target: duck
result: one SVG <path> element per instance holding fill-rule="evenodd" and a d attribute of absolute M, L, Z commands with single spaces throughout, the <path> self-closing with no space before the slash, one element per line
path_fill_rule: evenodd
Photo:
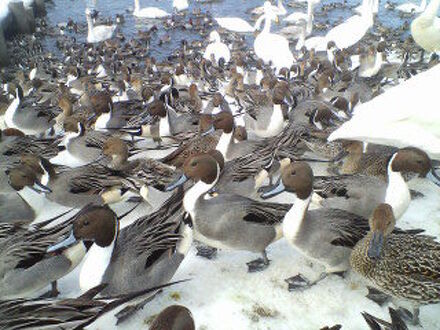
<path fill-rule="evenodd" d="M 440 303 L 440 286 L 437 280 L 439 276 L 438 270 L 435 266 L 440 257 L 440 244 L 432 237 L 424 235 L 403 235 L 393 232 L 396 221 L 392 207 L 385 203 L 377 206 L 369 219 L 370 230 L 366 236 L 355 245 L 350 258 L 350 263 L 353 270 L 369 283 L 382 292 L 390 295 L 399 303 L 413 308 L 413 324 L 419 324 L 419 306 Z"/>
<path fill-rule="evenodd" d="M 254 27 L 251 25 L 245 20 L 241 18 L 237 17 L 216 17 L 218 18 L 214 18 L 218 25 L 223 28 L 229 31 L 240 33 L 250 33 L 255 31 Z"/>
<path fill-rule="evenodd" d="M 272 95 L 272 106 L 264 106 L 260 108 L 255 120 L 251 115 L 245 116 L 245 120 L 246 126 L 249 130 L 259 137 L 264 138 L 273 137 L 281 133 L 284 127 L 284 117 L 282 108 L 285 103 L 285 93 L 282 88 L 274 88 Z"/>
<path fill-rule="evenodd" d="M 28 298 L 5 299 L 0 301 L 0 327 L 15 330 L 27 328 L 39 328 L 43 327 L 47 329 L 82 329 L 87 327 L 92 324 L 106 314 L 123 305 L 144 296 L 148 295 L 175 283 L 168 283 L 163 285 L 155 287 L 149 287 L 133 293 L 111 298 L 105 297 L 97 297 L 103 290 L 106 286 L 106 284 L 99 285 L 89 290 L 83 294 L 75 298 L 40 299 Z M 50 319 L 50 325 L 46 324 Z"/>
<path fill-rule="evenodd" d="M 217 248 L 231 250 L 245 250 L 261 254 L 262 257 L 247 263 L 249 273 L 263 270 L 269 266 L 269 260 L 266 253 L 267 246 L 280 238 L 280 228 L 277 224 L 284 214 L 288 206 L 274 203 L 262 203 L 236 194 L 217 194 L 209 195 L 209 191 L 214 188 L 220 176 L 223 160 L 220 153 L 211 154 L 205 153 L 190 157 L 184 164 L 182 176 L 173 183 L 167 186 L 166 190 L 171 191 L 182 185 L 189 180 L 193 180 L 194 184 L 185 194 L 183 201 L 184 210 L 189 214 L 193 233 L 193 238 L 206 245 Z"/>
<path fill-rule="evenodd" d="M 440 134 L 438 122 L 440 118 L 436 111 L 432 111 L 432 104 L 435 104 L 436 96 L 426 90 L 426 85 L 440 78 L 440 65 L 437 65 L 389 89 L 384 93 L 367 102 L 357 105 L 354 114 L 350 120 L 344 123 L 328 137 L 328 141 L 333 141 L 339 139 L 348 139 L 400 147 L 413 146 L 425 151 L 433 159 L 440 159 Z M 427 105 L 420 107 L 420 99 Z M 369 129 L 373 124 L 374 130 Z M 380 111 L 385 108 L 388 111 Z"/>
<path fill-rule="evenodd" d="M 101 148 L 102 139 L 108 139 L 106 134 L 99 132 L 90 130 L 86 132 L 85 126 L 81 121 L 74 119 L 73 121 L 65 124 L 64 126 L 69 128 L 59 144 L 60 146 L 64 146 L 66 148 L 60 151 L 57 155 L 49 159 L 50 163 L 56 165 L 66 165 L 72 168 L 78 167 L 90 164 L 96 161 L 100 158 L 102 153 Z"/>
<path fill-rule="evenodd" d="M 70 220 L 49 227 L 45 226 L 57 219 L 55 218 L 50 221 L 46 221 L 30 228 L 23 224 L 16 224 L 8 230 L 8 236 L 0 240 L 0 244 L 2 251 L 0 274 L 0 299 L 11 299 L 29 296 L 51 284 L 53 289 L 43 296 L 50 297 L 55 297 L 58 293 L 56 281 L 72 271 L 82 260 L 87 250 L 83 244 L 73 244 L 67 249 L 61 251 L 57 254 L 53 254 L 47 253 L 46 249 L 53 244 L 66 233 Z"/>
<path fill-rule="evenodd" d="M 359 174 L 330 177 L 322 177 L 316 178 L 315 185 L 315 189 L 324 200 L 320 201 L 322 206 L 331 206 L 349 211 L 356 214 L 366 217 L 370 215 L 376 205 L 380 203 L 385 202 L 393 206 L 396 219 L 400 219 L 407 209 L 411 200 L 410 191 L 405 181 L 404 176 L 415 174 L 420 177 L 427 178 L 437 184 L 439 184 L 438 176 L 432 166 L 432 161 L 426 153 L 419 149 L 409 147 L 400 149 L 395 152 L 389 157 L 387 165 L 387 183 L 378 177 Z"/>
<path fill-rule="evenodd" d="M 86 8 L 86 16 L 88 27 L 87 43 L 99 43 L 113 37 L 115 33 L 117 25 L 102 25 L 94 26 L 91 15 L 91 12 L 89 8 Z"/>
<path fill-rule="evenodd" d="M 384 62 L 384 49 L 383 44 L 380 44 L 376 47 L 371 45 L 366 52 L 360 56 L 360 64 L 358 73 L 359 77 L 366 78 L 370 78 L 378 74 Z"/>
<path fill-rule="evenodd" d="M 261 198 L 266 199 L 271 198 L 285 191 L 290 192 L 295 198 L 293 205 L 286 214 L 282 222 L 283 237 L 294 247 L 310 259 L 324 266 L 325 270 L 316 281 L 310 282 L 301 275 L 297 275 L 286 280 L 289 284 L 289 290 L 294 290 L 304 286 L 309 287 L 324 279 L 328 274 L 346 272 L 350 267 L 350 256 L 355 244 L 363 238 L 368 231 L 368 219 L 340 209 L 327 207 L 309 210 L 309 206 L 313 195 L 313 183 L 314 177 L 313 172 L 309 164 L 303 161 L 296 161 L 283 168 L 281 177 L 275 185 L 270 187 L 261 194 Z"/>
<path fill-rule="evenodd" d="M 150 326 L 150 330 L 159 330 L 176 329 L 195 330 L 195 323 L 191 311 L 187 307 L 180 305 L 171 305 L 162 310 L 154 319 Z"/>
<path fill-rule="evenodd" d="M 140 0 L 134 0 L 134 8 L 133 15 L 136 17 L 141 18 L 158 19 L 170 16 L 170 14 L 163 10 L 159 8 L 154 7 L 150 7 L 140 8 Z"/>
<path fill-rule="evenodd" d="M 30 98 L 25 101 L 23 98 L 23 91 L 22 86 L 18 85 L 15 92 L 15 97 L 6 110 L 4 117 L 4 122 L 7 128 L 15 128 L 27 135 L 43 135 L 48 132 L 54 123 L 53 119 L 55 115 L 52 111 L 53 109 L 42 106 L 32 105 L 34 99 Z"/>
<path fill-rule="evenodd" d="M 23 156 L 22 163 L 37 173 L 33 183 L 27 176 L 10 176 L 10 184 L 18 191 L 23 189 L 23 186 L 32 187 L 36 184 L 42 188 L 36 192 L 45 193 L 46 199 L 60 205 L 75 208 L 80 208 L 89 203 L 94 203 L 100 205 L 111 203 L 118 202 L 126 198 L 125 193 L 131 189 L 136 189 L 134 184 L 120 173 L 116 173 L 106 167 L 98 165 L 91 165 L 80 167 L 66 171 L 62 171 L 56 172 L 54 167 L 50 162 L 43 158 L 32 156 Z"/>
<path fill-rule="evenodd" d="M 264 63 L 268 64 L 270 63 L 278 71 L 284 67 L 290 68 L 293 63 L 294 59 L 292 52 L 290 50 L 288 40 L 284 37 L 270 32 L 271 24 L 271 20 L 277 21 L 279 16 L 273 11 L 271 3 L 267 1 L 264 4 L 265 13 L 256 21 L 255 28 L 258 29 L 264 19 L 265 23 L 261 33 L 259 33 L 254 42 L 254 51 L 258 58 L 262 59 Z"/>
<path fill-rule="evenodd" d="M 363 0 L 362 9 L 362 13 L 359 15 L 355 15 L 349 18 L 342 23 L 334 27 L 326 33 L 326 41 L 334 41 L 336 45 L 339 49 L 344 49 L 349 47 L 355 44 L 361 40 L 366 33 L 373 25 L 372 0 Z"/>
<path fill-rule="evenodd" d="M 106 287 L 101 293 L 108 295 L 117 295 L 133 293 L 146 287 L 153 287 L 169 282 L 191 246 L 192 236 L 189 226 L 182 223 L 182 192 L 178 191 L 157 211 L 138 219 L 130 225 L 120 229 L 119 219 L 111 209 L 105 206 L 89 205 L 83 208 L 70 227 L 70 233 L 67 238 L 51 246 L 47 249 L 49 253 L 54 253 L 79 242 L 83 244 L 88 244 L 89 248 L 79 275 L 79 283 L 82 291 L 86 291 L 97 285 L 107 283 Z"/>
<path fill-rule="evenodd" d="M 427 1 L 425 0 L 421 0 L 420 5 L 417 5 L 413 3 L 405 3 L 401 4 L 394 8 L 397 10 L 406 13 L 412 13 L 410 14 L 416 13 L 420 13 L 424 11 L 426 7 L 427 3 Z"/>
<path fill-rule="evenodd" d="M 416 43 L 426 51 L 431 52 L 435 52 L 440 50 L 440 19 L 437 15 L 438 10 L 440 6 L 440 0 L 431 0 L 429 4 L 426 8 L 421 15 L 414 19 L 411 23 L 411 33 Z"/>
<path fill-rule="evenodd" d="M 189 0 L 173 0 L 172 6 L 174 7 L 172 8 L 178 12 L 179 12 L 187 10 L 189 6 L 188 1 Z"/>
<path fill-rule="evenodd" d="M 222 130 L 222 133 L 217 144 L 216 148 L 223 156 L 225 162 L 229 161 L 235 158 L 248 154 L 250 154 L 263 146 L 263 144 L 258 141 L 251 141 L 247 140 L 238 142 L 235 142 L 234 136 L 236 132 L 236 126 L 234 122 L 234 119 L 232 114 L 228 112 L 220 112 L 220 113 L 213 115 L 212 124 L 211 130 L 220 129 Z"/>
<path fill-rule="evenodd" d="M 211 60 L 211 56 L 213 56 L 217 64 L 218 64 L 222 57 L 226 64 L 230 61 L 231 57 L 230 51 L 227 45 L 221 42 L 220 34 L 216 31 L 212 31 L 209 36 L 209 39 L 210 43 L 207 47 L 203 55 L 203 59 L 204 58 L 207 60 Z"/>

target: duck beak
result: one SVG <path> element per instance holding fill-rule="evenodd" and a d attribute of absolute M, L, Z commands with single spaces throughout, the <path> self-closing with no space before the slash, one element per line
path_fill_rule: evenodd
<path fill-rule="evenodd" d="M 47 250 L 47 253 L 50 253 L 55 252 L 61 249 L 67 248 L 73 245 L 77 242 L 77 240 L 74 235 L 73 230 L 69 233 L 71 234 L 64 240 L 56 244 L 49 246 Z"/>
<path fill-rule="evenodd" d="M 37 180 L 31 188 L 33 190 L 37 192 L 38 193 L 50 193 L 53 191 L 50 188 L 42 184 L 42 183 L 38 181 Z"/>
<path fill-rule="evenodd" d="M 87 123 L 91 122 L 97 115 L 95 112 L 94 114 L 93 114 L 87 118 Z"/>
<path fill-rule="evenodd" d="M 182 174 L 182 176 L 174 182 L 169 185 L 165 188 L 165 191 L 171 191 L 182 185 L 187 181 L 188 181 L 188 177 L 184 174 Z"/>
<path fill-rule="evenodd" d="M 206 131 L 201 134 L 201 136 L 206 136 L 215 132 L 215 128 L 212 124 L 211 127 Z"/>
<path fill-rule="evenodd" d="M 285 191 L 285 187 L 280 178 L 275 186 L 274 186 L 270 189 L 263 193 L 262 193 L 260 197 L 263 199 L 267 199 L 275 196 Z"/>
<path fill-rule="evenodd" d="M 436 173 L 434 168 L 432 168 L 430 172 L 427 174 L 426 178 L 431 181 L 438 186 L 440 186 L 440 178 L 438 174 Z"/>
<path fill-rule="evenodd" d="M 382 250 L 383 238 L 383 234 L 380 232 L 375 231 L 370 242 L 369 247 L 367 253 L 368 257 L 374 260 L 376 260 L 380 258 L 381 250 Z"/>

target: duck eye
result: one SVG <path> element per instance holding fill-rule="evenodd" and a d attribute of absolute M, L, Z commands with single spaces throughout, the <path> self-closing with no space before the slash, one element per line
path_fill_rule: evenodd
<path fill-rule="evenodd" d="M 89 225 L 89 221 L 87 220 L 86 219 L 83 223 L 84 226 L 88 226 Z"/>
<path fill-rule="evenodd" d="M 196 167 L 197 166 L 197 162 L 195 162 L 191 163 L 192 168 L 193 167 Z"/>
<path fill-rule="evenodd" d="M 296 171 L 292 171 L 291 174 L 292 176 L 296 175 Z"/>

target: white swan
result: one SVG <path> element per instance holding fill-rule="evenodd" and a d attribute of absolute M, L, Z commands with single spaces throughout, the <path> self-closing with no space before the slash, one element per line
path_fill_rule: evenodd
<path fill-rule="evenodd" d="M 282 2 L 282 0 L 278 0 L 277 6 L 271 5 L 272 10 L 279 16 L 282 16 L 287 14 L 287 11 L 284 6 Z M 263 15 L 265 11 L 264 8 L 264 6 L 265 5 L 254 8 L 251 12 L 251 14 L 259 16 Z M 304 0 L 305 3 L 306 0 Z"/>
<path fill-rule="evenodd" d="M 211 31 L 209 39 L 211 43 L 208 45 L 206 49 L 203 57 L 206 59 L 211 60 L 211 56 L 213 55 L 217 64 L 221 57 L 222 58 L 224 59 L 227 64 L 230 60 L 231 56 L 230 51 L 226 44 L 222 43 L 221 40 L 219 33 L 216 31 Z"/>
<path fill-rule="evenodd" d="M 365 35 L 368 30 L 373 24 L 372 0 L 364 0 L 362 7 L 362 11 L 361 15 L 355 15 L 349 18 L 344 22 L 336 26 L 329 31 L 326 36 L 327 41 L 334 41 L 338 48 L 343 49 L 347 48 L 355 44 Z"/>
<path fill-rule="evenodd" d="M 424 11 L 426 7 L 427 3 L 426 0 L 422 0 L 419 6 L 413 3 L 405 3 L 400 5 L 396 7 L 396 10 L 407 13 L 420 13 Z"/>
<path fill-rule="evenodd" d="M 316 5 L 320 3 L 320 0 L 307 0 L 307 11 L 306 13 L 300 12 L 295 12 L 289 15 L 285 18 L 284 19 L 285 22 L 292 23 L 298 23 L 301 19 L 306 20 L 308 24 L 307 27 L 307 34 L 310 35 L 312 31 L 313 15 L 313 10 Z"/>
<path fill-rule="evenodd" d="M 440 159 L 440 111 L 438 111 L 438 96 L 433 87 L 440 81 L 440 63 L 430 69 L 413 77 L 390 89 L 366 103 L 357 106 L 353 117 L 330 135 L 329 141 L 340 139 L 353 139 L 367 142 L 390 145 L 398 147 L 413 146 L 426 151 L 432 158 Z"/>
<path fill-rule="evenodd" d="M 431 1 L 424 11 L 419 17 L 415 18 L 411 24 L 411 32 L 414 39 L 418 45 L 422 47 L 426 51 L 431 52 L 440 51 L 440 18 L 436 16 L 438 10 L 440 6 L 440 0 L 431 0 Z"/>
<path fill-rule="evenodd" d="M 284 67 L 290 68 L 293 63 L 294 59 L 293 55 L 290 49 L 288 40 L 284 37 L 270 32 L 271 24 L 271 20 L 278 20 L 276 13 L 273 11 L 271 3 L 267 1 L 264 3 L 265 13 L 257 21 L 255 27 L 258 29 L 264 19 L 265 23 L 262 32 L 255 38 L 254 45 L 255 54 L 266 63 L 271 63 L 273 67 L 275 67 L 277 71 Z"/>
<path fill-rule="evenodd" d="M 225 29 L 233 32 L 244 33 L 252 32 L 254 31 L 254 27 L 249 24 L 248 22 L 243 19 L 236 17 L 220 17 L 214 19 L 217 21 L 218 25 Z"/>
<path fill-rule="evenodd" d="M 85 11 L 88 25 L 88 31 L 87 42 L 90 43 L 98 43 L 105 40 L 112 38 L 116 29 L 116 25 L 110 25 L 112 26 L 105 25 L 93 26 L 93 22 L 91 17 L 91 13 L 88 7 Z"/>
<path fill-rule="evenodd" d="M 187 10 L 189 6 L 188 1 L 189 0 L 173 0 L 173 9 L 174 9 L 178 12 L 182 11 Z"/>
<path fill-rule="evenodd" d="M 163 10 L 159 8 L 154 7 L 150 7 L 140 8 L 140 5 L 139 0 L 134 0 L 134 10 L 133 15 L 140 18 L 147 18 L 154 19 L 166 17 L 170 15 L 170 14 Z"/>

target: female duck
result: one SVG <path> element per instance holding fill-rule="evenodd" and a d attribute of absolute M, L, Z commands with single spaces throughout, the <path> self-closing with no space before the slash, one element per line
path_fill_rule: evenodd
<path fill-rule="evenodd" d="M 407 235 L 397 234 L 393 232 L 396 221 L 392 207 L 387 204 L 381 204 L 374 211 L 369 221 L 370 229 L 366 237 L 357 243 L 351 255 L 350 262 L 353 269 L 381 291 L 389 294 L 401 302 L 408 303 L 414 308 L 414 324 L 418 323 L 419 305 L 434 304 L 440 302 L 440 271 L 438 267 L 440 260 L 440 244 L 431 237 L 418 235 Z"/>
<path fill-rule="evenodd" d="M 219 178 L 222 165 L 218 159 L 208 154 L 201 154 L 188 159 L 184 166 L 184 173 L 175 183 L 170 185 L 166 190 L 172 190 L 191 179 L 196 183 L 185 193 L 183 204 L 185 211 L 189 213 L 193 227 L 194 238 L 203 243 L 216 248 L 224 249 L 245 250 L 262 254 L 262 258 L 249 262 L 248 266 L 250 272 L 258 271 L 266 268 L 269 264 L 265 249 L 270 244 L 280 238 L 280 227 L 278 223 L 284 215 L 287 208 L 286 205 L 259 202 L 234 194 L 222 194 L 212 195 L 208 193 L 216 184 Z M 215 157 L 220 157 L 218 152 Z"/>

